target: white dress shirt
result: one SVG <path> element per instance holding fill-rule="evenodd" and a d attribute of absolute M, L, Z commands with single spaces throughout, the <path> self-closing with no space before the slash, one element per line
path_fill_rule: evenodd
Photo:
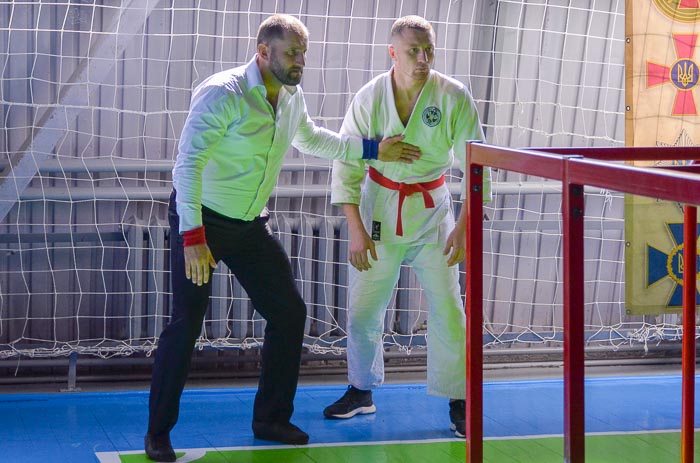
<path fill-rule="evenodd" d="M 332 159 L 361 159 L 363 155 L 362 139 L 336 133 L 315 125 L 308 114 L 302 90 L 299 86 L 282 86 L 279 93 L 276 113 L 266 98 L 266 91 L 255 57 L 245 65 L 212 75 L 195 88 L 192 95 L 190 110 L 179 142 L 177 159 L 173 171 L 173 182 L 176 192 L 177 211 L 180 218 L 180 233 L 202 226 L 201 205 L 227 217 L 249 221 L 258 216 L 264 208 L 272 192 L 290 145 L 306 153 Z"/>

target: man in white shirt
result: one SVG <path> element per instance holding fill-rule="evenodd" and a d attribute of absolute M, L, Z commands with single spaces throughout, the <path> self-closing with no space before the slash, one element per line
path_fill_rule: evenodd
<path fill-rule="evenodd" d="M 341 205 L 348 221 L 350 270 L 347 335 L 348 389 L 342 398 L 324 410 L 324 417 L 339 419 L 376 412 L 371 391 L 384 382 L 383 346 L 383 319 L 403 262 L 411 265 L 423 287 L 428 303 L 428 394 L 449 398 L 450 427 L 458 437 L 465 437 L 465 315 L 460 292 L 458 265 L 465 257 L 466 227 L 466 208 L 462 208 L 456 223 L 452 209 L 452 198 L 443 178 L 456 157 L 463 174 L 466 161 L 466 141 L 483 139 L 483 133 L 475 105 L 466 87 L 460 82 L 431 69 L 434 58 L 435 34 L 429 22 L 419 16 L 407 16 L 394 21 L 389 50 L 394 65 L 389 71 L 375 78 L 357 92 L 345 117 L 340 133 L 378 140 L 400 134 L 421 149 L 421 158 L 412 164 L 390 164 L 375 160 L 335 160 L 332 174 L 332 203 Z M 485 174 L 485 201 L 490 198 L 490 178 L 488 170 Z M 464 199 L 466 192 L 463 177 L 461 192 Z M 369 176 L 364 170 L 369 164 Z"/>
<path fill-rule="evenodd" d="M 263 22 L 258 30 L 256 55 L 247 65 L 215 74 L 200 84 L 193 92 L 189 113 L 180 139 L 178 155 L 173 172 L 174 189 L 169 206 L 171 267 L 173 306 L 171 320 L 160 336 L 154 365 L 149 404 L 149 422 L 145 442 L 146 454 L 155 461 L 176 461 L 169 435 L 177 420 L 180 399 L 189 369 L 192 351 L 200 333 L 210 294 L 210 275 L 219 260 L 224 261 L 237 278 L 266 323 L 259 388 L 255 399 L 252 428 L 256 438 L 298 445 L 308 444 L 308 435 L 290 422 L 297 385 L 306 313 L 305 305 L 297 289 L 288 256 L 268 227 L 265 207 L 277 180 L 286 153 L 291 145 L 305 152 L 333 159 L 376 159 L 409 163 L 420 157 L 420 150 L 396 137 L 378 142 L 335 133 L 315 125 L 308 116 L 302 91 L 298 85 L 302 77 L 308 41 L 308 30 L 298 19 L 288 15 L 273 15 Z"/>

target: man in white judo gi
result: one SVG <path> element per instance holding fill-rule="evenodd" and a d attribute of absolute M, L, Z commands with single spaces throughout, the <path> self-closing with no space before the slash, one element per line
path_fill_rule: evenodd
<path fill-rule="evenodd" d="M 390 70 L 367 83 L 355 96 L 343 122 L 341 133 L 377 140 L 400 134 L 405 135 L 405 141 L 420 147 L 423 157 L 411 164 L 391 164 L 373 160 L 334 161 L 332 176 L 332 203 L 341 205 L 348 221 L 350 262 L 347 353 L 349 386 L 343 397 L 323 410 L 326 418 L 345 418 L 376 412 L 371 391 L 383 383 L 384 375 L 382 334 L 384 316 L 403 262 L 411 265 L 423 287 L 429 305 L 428 322 L 428 366 L 427 385 L 429 394 L 449 398 L 450 427 L 458 437 L 465 437 L 465 315 L 460 292 L 458 265 L 465 257 L 466 233 L 466 210 L 464 206 L 455 223 L 451 197 L 444 176 L 456 157 L 462 172 L 466 162 L 466 140 L 483 140 L 483 133 L 475 105 L 466 87 L 460 82 L 431 69 L 434 60 L 435 34 L 430 23 L 419 16 L 407 16 L 396 20 L 392 27 L 389 51 L 393 64 Z M 487 201 L 490 196 L 490 176 L 486 170 L 484 196 Z M 467 193 L 462 180 L 462 198 Z"/>

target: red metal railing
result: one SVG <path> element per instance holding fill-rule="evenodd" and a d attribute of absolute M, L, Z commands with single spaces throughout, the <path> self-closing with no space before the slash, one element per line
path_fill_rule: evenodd
<path fill-rule="evenodd" d="M 700 204 L 700 166 L 654 167 L 638 167 L 610 161 L 655 160 L 700 160 L 700 148 L 679 147 L 661 148 L 549 148 L 525 150 L 510 149 L 476 143 L 467 143 L 467 258 L 466 262 L 467 360 L 467 424 L 466 431 L 467 463 L 481 463 L 483 459 L 483 214 L 482 194 L 484 167 L 491 167 L 562 181 L 562 203 L 564 290 L 564 462 L 581 463 L 585 462 L 584 341 L 584 244 L 583 236 L 584 214 L 584 186 L 594 186 L 621 192 L 689 204 L 684 207 L 684 243 L 697 242 L 697 209 L 694 205 Z M 694 429 L 696 272 L 684 272 L 683 287 L 682 400 L 681 463 L 694 462 Z M 684 246 L 684 262 L 696 262 L 696 246 Z"/>

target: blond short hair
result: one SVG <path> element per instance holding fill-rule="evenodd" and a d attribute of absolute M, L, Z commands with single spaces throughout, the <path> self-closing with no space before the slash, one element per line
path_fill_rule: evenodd
<path fill-rule="evenodd" d="M 257 44 L 268 43 L 274 39 L 282 39 L 285 32 L 291 32 L 308 40 L 308 29 L 300 20 L 293 16 L 285 14 L 274 14 L 262 22 L 259 27 L 257 35 Z"/>
<path fill-rule="evenodd" d="M 399 36 L 407 29 L 414 29 L 430 33 L 434 35 L 434 31 L 432 25 L 425 19 L 419 16 L 413 15 L 409 15 L 397 19 L 393 24 L 391 30 L 391 37 Z"/>

